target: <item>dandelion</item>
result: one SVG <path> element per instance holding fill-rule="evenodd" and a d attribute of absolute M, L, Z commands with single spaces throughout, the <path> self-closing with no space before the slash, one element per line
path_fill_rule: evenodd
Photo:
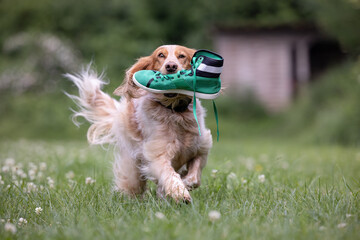
<path fill-rule="evenodd" d="M 345 223 L 339 223 L 337 226 L 337 228 L 341 229 L 346 227 L 348 225 Z"/>
<path fill-rule="evenodd" d="M 35 213 L 38 215 L 40 215 L 43 210 L 41 207 L 37 207 L 36 209 L 35 207 Z"/>
<path fill-rule="evenodd" d="M 210 221 L 213 222 L 214 222 L 220 219 L 221 217 L 221 216 L 220 212 L 213 210 L 209 212 L 208 216 Z"/>
<path fill-rule="evenodd" d="M 155 215 L 156 218 L 161 219 L 161 220 L 166 218 L 164 214 L 160 212 L 156 212 Z"/>
<path fill-rule="evenodd" d="M 4 227 L 4 230 L 7 232 L 11 232 L 9 233 L 15 234 L 17 230 L 15 225 L 9 222 L 7 222 Z"/>
<path fill-rule="evenodd" d="M 256 172 L 260 172 L 264 169 L 263 168 L 260 164 L 256 164 L 255 166 L 255 170 Z"/>
<path fill-rule="evenodd" d="M 213 169 L 211 172 L 211 177 L 216 178 L 218 171 L 219 170 Z"/>
<path fill-rule="evenodd" d="M 26 225 L 27 224 L 27 220 L 24 218 L 19 218 L 18 224 L 19 226 Z"/>
<path fill-rule="evenodd" d="M 76 176 L 75 175 L 73 171 L 70 171 L 66 173 L 65 176 L 67 179 L 72 179 Z"/>
<path fill-rule="evenodd" d="M 259 175 L 258 178 L 258 179 L 260 183 L 264 183 L 265 181 L 265 175 L 261 174 L 263 175 Z"/>
<path fill-rule="evenodd" d="M 88 177 L 85 179 L 85 183 L 89 185 L 91 185 L 95 183 L 96 181 L 97 180 L 90 178 L 92 177 Z"/>

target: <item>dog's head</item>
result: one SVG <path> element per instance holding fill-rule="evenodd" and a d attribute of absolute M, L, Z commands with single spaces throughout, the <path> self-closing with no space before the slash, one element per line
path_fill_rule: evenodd
<path fill-rule="evenodd" d="M 129 98 L 137 98 L 147 93 L 136 86 L 132 79 L 134 73 L 141 70 L 154 70 L 159 71 L 163 74 L 172 74 L 184 69 L 191 69 L 191 59 L 196 50 L 177 45 L 164 45 L 157 48 L 150 56 L 142 57 L 131 67 L 127 70 L 125 78 L 123 82 L 114 92 L 115 95 L 122 96 Z M 170 107 L 176 110 L 181 110 L 191 102 L 191 98 L 180 94 L 154 94 L 154 97 L 165 106 Z"/>

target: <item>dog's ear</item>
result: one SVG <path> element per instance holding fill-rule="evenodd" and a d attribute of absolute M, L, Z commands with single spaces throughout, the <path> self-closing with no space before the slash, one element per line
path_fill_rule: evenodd
<path fill-rule="evenodd" d="M 153 67 L 153 60 L 152 56 L 146 56 L 148 57 L 143 57 L 139 59 L 138 60 L 131 68 L 126 71 L 125 77 L 121 85 L 117 88 L 116 87 L 115 91 L 112 93 L 118 96 L 124 96 L 129 99 L 130 98 L 137 98 L 142 96 L 142 94 L 138 91 L 139 87 L 135 85 L 135 84 L 132 79 L 134 73 L 141 70 L 151 70 Z"/>

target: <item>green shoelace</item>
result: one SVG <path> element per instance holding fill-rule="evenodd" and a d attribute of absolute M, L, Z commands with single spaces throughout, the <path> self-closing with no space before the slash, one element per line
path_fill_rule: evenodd
<path fill-rule="evenodd" d="M 193 111 L 194 117 L 196 121 L 198 128 L 199 134 L 201 137 L 201 131 L 196 112 L 196 84 L 197 80 L 196 73 L 196 69 L 194 66 L 193 68 L 194 75 L 193 86 L 194 93 L 193 98 Z M 219 141 L 219 132 L 218 115 L 216 105 L 214 100 L 212 100 L 213 104 L 213 108 L 216 121 L 217 131 L 217 141 Z M 171 80 L 172 78 L 166 75 L 164 75 L 159 72 L 154 75 L 159 76 L 160 76 L 167 80 Z M 179 78 L 188 70 L 182 70 L 177 72 L 177 77 Z"/>
<path fill-rule="evenodd" d="M 196 69 L 194 66 L 194 73 L 193 88 L 194 92 L 193 101 L 193 111 L 194 117 L 198 126 L 199 135 L 201 136 L 201 131 L 197 116 L 196 111 L 196 83 L 197 79 L 196 74 Z M 219 132 L 218 115 L 216 105 L 214 100 L 212 100 L 213 104 L 213 108 L 216 121 L 217 129 L 217 141 L 219 141 Z"/>

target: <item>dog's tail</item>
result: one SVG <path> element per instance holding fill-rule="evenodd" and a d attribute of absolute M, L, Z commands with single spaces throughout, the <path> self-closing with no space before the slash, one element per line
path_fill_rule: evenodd
<path fill-rule="evenodd" d="M 74 75 L 70 74 L 66 74 L 65 77 L 72 81 L 79 89 L 79 96 L 76 96 L 64 93 L 75 102 L 78 107 L 78 110 L 72 110 L 74 113 L 72 118 L 75 125 L 79 126 L 79 122 L 77 121 L 77 117 L 83 117 L 92 124 L 91 125 L 87 133 L 87 139 L 92 144 L 98 144 L 115 143 L 115 134 L 114 136 L 113 126 L 116 122 L 116 117 L 119 113 L 120 106 L 119 102 L 112 98 L 108 95 L 101 91 L 101 87 L 105 84 L 107 84 L 103 79 L 103 74 L 99 75 L 91 68 L 91 63 L 78 74 Z"/>

